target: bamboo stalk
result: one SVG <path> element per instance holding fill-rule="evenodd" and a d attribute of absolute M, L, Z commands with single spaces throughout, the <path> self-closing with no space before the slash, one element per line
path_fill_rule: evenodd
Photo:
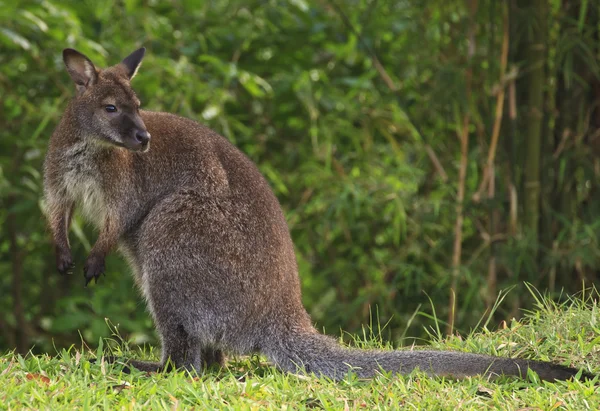
<path fill-rule="evenodd" d="M 487 191 L 487 198 L 492 200 L 495 196 L 495 170 L 494 163 L 503 117 L 506 85 L 499 88 L 496 104 L 495 118 L 490 146 L 487 159 L 486 174 L 488 176 Z M 496 245 L 493 240 L 490 245 L 490 257 L 488 265 L 488 270 L 486 300 L 486 304 L 488 309 L 492 307 L 496 298 L 497 277 L 496 254 Z M 502 49 L 500 63 L 500 75 L 501 83 L 505 74 L 507 66 L 509 50 L 509 18 L 508 7 L 505 2 L 503 5 L 503 34 Z M 490 234 L 492 238 L 495 236 L 500 214 L 497 208 L 494 209 L 490 201 Z"/>
<path fill-rule="evenodd" d="M 546 54 L 546 21 L 548 4 L 546 0 L 533 0 L 530 10 L 534 18 L 531 34 L 527 47 L 527 65 L 529 69 L 528 77 L 528 119 L 526 127 L 526 134 L 527 138 L 526 149 L 524 196 L 524 223 L 529 235 L 537 237 L 539 229 L 540 205 L 540 175 L 542 135 L 546 76 L 545 64 Z"/>
<path fill-rule="evenodd" d="M 509 18 L 507 5 L 504 2 L 503 13 L 503 36 L 502 49 L 500 63 L 500 75 L 499 86 L 496 98 L 495 120 L 493 126 L 490 146 L 488 152 L 487 160 L 482 180 L 473 198 L 476 202 L 481 197 L 481 193 L 484 192 L 492 179 L 493 167 L 496 155 L 498 142 L 502 123 L 506 86 L 505 78 L 507 66 L 509 50 Z"/>
<path fill-rule="evenodd" d="M 464 220 L 464 213 L 463 213 L 465 193 L 465 186 L 467 166 L 468 150 L 468 130 L 470 122 L 470 113 L 468 109 L 464 116 L 460 135 L 461 153 L 459 172 L 458 187 L 456 201 L 456 215 L 452 261 L 452 279 L 450 291 L 448 327 L 447 334 L 451 334 L 454 328 L 456 300 L 456 292 L 460 270 L 462 250 L 462 231 Z M 472 70 L 468 68 L 467 73 L 467 96 L 470 97 L 471 92 Z"/>
<path fill-rule="evenodd" d="M 518 216 L 518 197 L 515 183 L 516 177 L 515 168 L 511 161 L 509 168 L 509 172 L 507 177 L 508 181 L 510 206 L 509 209 L 509 221 L 508 230 L 511 237 L 515 236 L 517 232 Z M 517 119 L 516 86 L 514 78 L 509 84 L 509 92 L 508 101 L 510 125 L 510 145 L 509 152 L 512 160 L 516 158 L 514 151 L 514 144 L 517 125 L 516 126 Z"/>
<path fill-rule="evenodd" d="M 447 330 L 447 334 L 451 334 L 454 328 L 457 288 L 460 271 L 462 252 L 462 232 L 464 220 L 464 204 L 467 168 L 469 137 L 469 126 L 471 121 L 470 108 L 470 103 L 472 91 L 472 84 L 473 72 L 472 63 L 476 48 L 475 35 L 475 15 L 478 5 L 478 0 L 468 0 L 470 12 L 469 42 L 468 55 L 468 65 L 465 76 L 466 83 L 465 97 L 467 105 L 463 118 L 460 136 L 461 153 L 456 203 L 456 219 L 454 233 L 454 240 L 452 260 L 452 275 L 449 299 L 449 313 Z"/>
<path fill-rule="evenodd" d="M 486 297 L 486 307 L 489 311 L 495 302 L 497 293 L 497 273 L 496 254 L 495 233 L 499 218 L 499 211 L 497 208 L 490 210 L 490 232 L 492 240 L 490 243 L 490 258 L 488 264 L 488 269 Z M 488 185 L 488 198 L 492 199 L 495 195 L 495 171 L 492 164 L 492 169 L 490 172 L 490 181 Z"/>

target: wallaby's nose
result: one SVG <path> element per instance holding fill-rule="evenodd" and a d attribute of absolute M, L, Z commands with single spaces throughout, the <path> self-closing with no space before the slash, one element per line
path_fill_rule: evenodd
<path fill-rule="evenodd" d="M 145 130 L 138 130 L 135 135 L 136 140 L 143 145 L 146 145 L 150 140 L 151 136 L 149 132 Z"/>

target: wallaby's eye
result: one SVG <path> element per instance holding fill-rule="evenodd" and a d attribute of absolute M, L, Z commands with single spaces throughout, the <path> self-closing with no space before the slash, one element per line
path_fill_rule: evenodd
<path fill-rule="evenodd" d="M 117 111 L 117 110 L 116 106 L 112 105 L 106 105 L 105 108 L 106 111 L 110 113 L 118 112 Z"/>

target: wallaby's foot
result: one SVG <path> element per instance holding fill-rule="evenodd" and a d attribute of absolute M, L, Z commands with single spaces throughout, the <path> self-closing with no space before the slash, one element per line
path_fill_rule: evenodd
<path fill-rule="evenodd" d="M 169 365 L 165 366 L 158 362 L 150 362 L 134 360 L 127 360 L 125 363 L 129 366 L 131 366 L 141 371 L 148 372 L 154 372 L 169 371 L 173 368 Z"/>
<path fill-rule="evenodd" d="M 104 273 L 105 269 L 105 261 L 104 257 L 99 256 L 92 254 L 87 258 L 84 268 L 84 275 L 86 283 L 86 287 L 94 278 L 97 283 L 99 277 Z"/>
<path fill-rule="evenodd" d="M 225 356 L 221 350 L 203 349 L 201 355 L 203 368 L 207 368 L 216 367 L 220 368 L 224 367 L 225 363 Z"/>
<path fill-rule="evenodd" d="M 56 248 L 56 264 L 58 271 L 61 275 L 71 274 L 74 267 L 74 265 L 71 253 L 69 249 Z"/>
<path fill-rule="evenodd" d="M 126 359 L 120 357 L 112 356 L 104 356 L 104 362 L 110 364 L 119 364 L 123 366 L 122 371 L 123 373 L 130 374 L 131 372 L 131 366 L 141 371 L 148 372 L 159 372 L 165 370 L 165 367 L 161 363 L 157 362 L 150 362 Z M 91 359 L 89 363 L 95 363 L 99 362 L 95 359 Z M 168 366 L 167 369 L 168 370 L 173 367 Z"/>
<path fill-rule="evenodd" d="M 104 357 L 104 362 L 110 364 L 119 364 L 123 366 L 122 371 L 127 374 L 131 373 L 131 366 L 141 371 L 148 372 L 160 372 L 164 371 L 169 372 L 175 368 L 170 360 L 166 366 L 158 362 L 151 362 L 134 360 L 113 356 Z M 221 368 L 225 366 L 225 356 L 221 350 L 206 349 L 202 351 L 202 368 L 207 369 L 213 367 Z M 198 372 L 193 366 L 187 366 L 183 365 L 182 369 L 186 369 L 191 372 Z M 89 363 L 96 363 L 97 359 L 92 359 Z"/>
<path fill-rule="evenodd" d="M 172 361 L 169 360 L 165 365 L 159 362 L 142 361 L 112 356 L 107 356 L 103 358 L 105 363 L 114 364 L 119 364 L 123 366 L 122 373 L 131 374 L 131 367 L 144 372 L 170 372 L 176 369 L 185 370 L 189 371 L 191 373 L 195 373 L 199 374 L 199 370 L 189 364 L 181 366 L 181 368 L 175 367 Z M 208 367 L 215 365 L 223 366 L 224 362 L 224 357 L 221 351 L 215 350 L 208 350 L 212 352 L 211 363 L 203 363 L 203 365 Z M 99 362 L 95 359 L 91 359 L 89 363 L 94 363 Z"/>

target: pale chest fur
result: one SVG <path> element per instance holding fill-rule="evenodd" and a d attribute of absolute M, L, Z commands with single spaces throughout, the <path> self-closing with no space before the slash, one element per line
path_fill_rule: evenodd
<path fill-rule="evenodd" d="M 66 150 L 64 154 L 64 166 L 63 182 L 64 188 L 68 196 L 74 201 L 86 220 L 92 223 L 97 227 L 101 227 L 106 217 L 107 210 L 107 206 L 102 184 L 102 174 L 95 157 L 95 153 L 88 148 L 84 143 L 79 143 Z"/>

